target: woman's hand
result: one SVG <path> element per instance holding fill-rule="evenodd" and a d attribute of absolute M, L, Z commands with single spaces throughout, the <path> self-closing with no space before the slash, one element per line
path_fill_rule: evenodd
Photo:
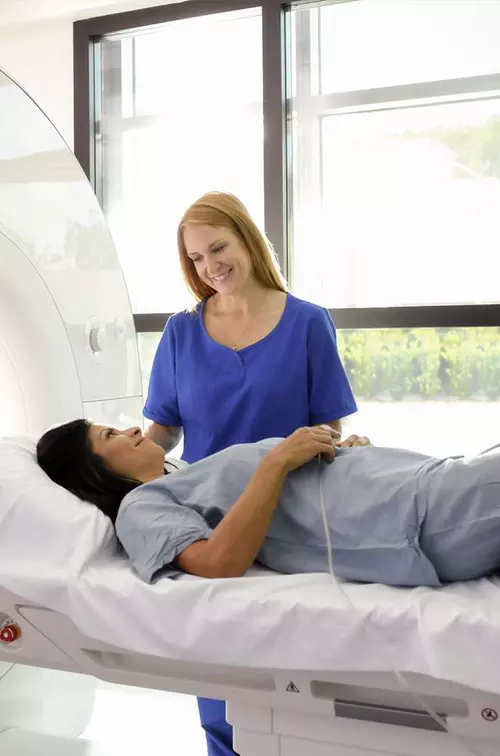
<path fill-rule="evenodd" d="M 363 436 L 359 436 L 355 434 L 351 434 L 351 435 L 341 442 L 337 444 L 340 448 L 345 447 L 364 446 L 371 445 L 370 438 Z"/>
<path fill-rule="evenodd" d="M 325 461 L 333 461 L 335 454 L 334 446 L 338 441 L 340 434 L 327 425 L 321 426 L 299 428 L 270 452 L 267 456 L 270 460 L 279 462 L 283 467 L 285 474 L 302 466 L 320 454 Z"/>

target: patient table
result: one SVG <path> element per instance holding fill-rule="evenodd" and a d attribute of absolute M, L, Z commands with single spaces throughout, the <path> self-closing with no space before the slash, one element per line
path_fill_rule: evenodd
<path fill-rule="evenodd" d="M 35 581 L 28 597 L 0 588 L 0 609 L 3 627 L 0 660 L 83 673 L 113 682 L 227 699 L 227 715 L 235 730 L 235 749 L 243 756 L 366 756 L 400 754 L 405 756 L 469 754 L 454 738 L 446 734 L 387 669 L 384 659 L 403 672 L 407 681 L 453 731 L 471 740 L 480 755 L 489 756 L 500 753 L 500 584 L 490 580 L 438 590 L 399 590 L 379 586 L 343 585 L 359 612 L 356 618 L 326 575 L 277 576 L 257 568 L 240 580 L 181 579 L 148 586 L 138 580 L 124 560 L 93 565 L 71 585 Z M 3 736 L 9 744 L 6 751 L 0 735 L 0 754 L 18 755 L 13 744 L 29 737 L 21 730 L 7 729 Z M 80 741 L 66 740 L 64 756 L 87 754 Z M 2 701 L 0 728 L 9 727 L 9 710 Z M 81 730 L 85 725 L 85 712 L 79 712 Z M 363 620 L 371 618 L 368 632 Z M 20 746 L 19 755 L 31 753 Z"/>

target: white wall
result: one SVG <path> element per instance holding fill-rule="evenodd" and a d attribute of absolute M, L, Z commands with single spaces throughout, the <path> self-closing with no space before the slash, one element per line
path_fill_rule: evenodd
<path fill-rule="evenodd" d="M 165 4 L 176 0 L 22 0 L 15 3 L 11 0 L 3 5 L 0 0 L 0 67 L 15 78 L 39 104 L 59 130 L 69 145 L 73 148 L 73 20 L 112 13 Z"/>
<path fill-rule="evenodd" d="M 72 21 L 67 19 L 35 22 L 19 25 L 0 26 L 0 67 L 17 80 L 41 107 L 59 130 L 69 145 L 73 147 L 73 34 Z"/>

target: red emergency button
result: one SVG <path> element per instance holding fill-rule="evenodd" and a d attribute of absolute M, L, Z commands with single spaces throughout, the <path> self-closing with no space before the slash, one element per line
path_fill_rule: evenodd
<path fill-rule="evenodd" d="M 19 639 L 21 635 L 21 631 L 18 625 L 14 623 L 10 623 L 3 626 L 0 630 L 0 642 L 7 644 L 12 643 Z"/>

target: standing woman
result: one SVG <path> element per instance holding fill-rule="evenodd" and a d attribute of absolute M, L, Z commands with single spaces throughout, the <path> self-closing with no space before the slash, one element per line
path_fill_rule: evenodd
<path fill-rule="evenodd" d="M 184 278 L 197 303 L 195 309 L 178 313 L 170 318 L 162 336 L 154 361 L 144 415 L 153 422 L 147 433 L 169 453 L 184 433 L 183 460 L 192 463 L 234 444 L 254 442 L 269 437 L 286 437 L 299 427 L 326 424 L 341 432 L 341 418 L 356 412 L 356 404 L 337 350 L 335 329 L 328 312 L 319 306 L 303 301 L 288 293 L 271 247 L 241 202 L 230 194 L 214 192 L 204 195 L 185 212 L 178 229 L 178 246 Z M 200 716 L 207 738 L 209 756 L 229 756 L 233 755 L 231 727 L 226 723 L 224 702 L 198 698 Z"/>

